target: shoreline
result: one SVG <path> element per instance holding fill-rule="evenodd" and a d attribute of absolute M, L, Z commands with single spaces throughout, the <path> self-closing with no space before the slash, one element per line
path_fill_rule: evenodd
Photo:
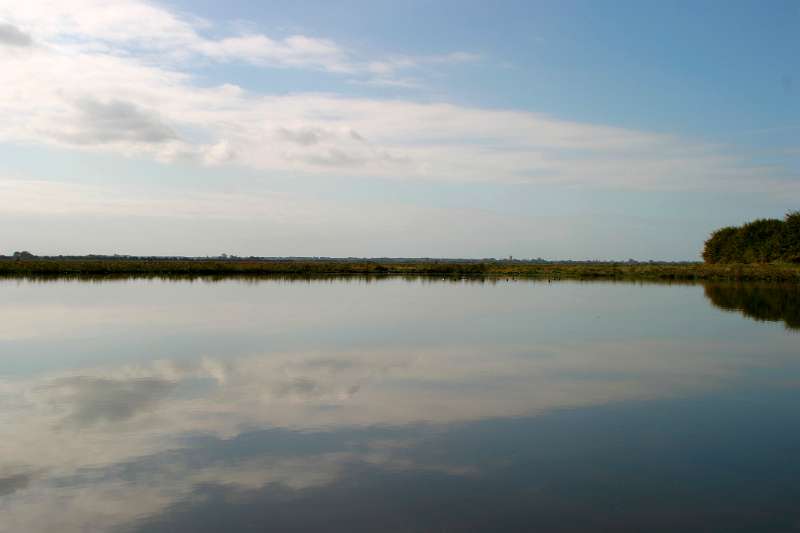
<path fill-rule="evenodd" d="M 700 281 L 704 280 L 800 282 L 800 265 L 786 264 L 621 263 L 518 263 L 512 262 L 446 261 L 336 260 L 313 260 L 291 259 L 269 260 L 231 259 L 147 259 L 41 258 L 16 260 L 11 258 L 0 259 L 0 276 L 7 278 L 23 277 L 27 278 L 80 277 L 94 278 L 111 277 L 253 277 L 298 277 L 366 276 L 371 277 L 396 276 L 473 278 L 495 278 L 506 277 L 547 280 L 625 280 Z"/>

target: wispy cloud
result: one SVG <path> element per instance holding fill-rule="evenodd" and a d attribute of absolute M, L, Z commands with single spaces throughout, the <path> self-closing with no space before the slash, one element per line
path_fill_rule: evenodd
<path fill-rule="evenodd" d="M 326 38 L 296 34 L 275 38 L 252 30 L 221 37 L 211 37 L 219 31 L 211 22 L 185 14 L 178 13 L 144 0 L 118 0 L 112 3 L 99 0 L 74 0 L 67 3 L 44 0 L 34 0 L 24 4 L 3 0 L 0 4 L 0 17 L 14 21 L 16 25 L 0 22 L 0 44 L 28 45 L 33 42 L 32 37 L 17 26 L 28 28 L 43 42 L 68 48 L 97 51 L 128 57 L 135 56 L 162 63 L 177 60 L 183 62 L 192 58 L 223 62 L 243 62 L 261 66 L 312 69 L 367 78 L 376 73 L 384 77 L 404 69 L 411 69 L 428 64 L 462 63 L 477 60 L 479 56 L 471 53 L 459 52 L 417 57 L 407 56 L 377 59 Z"/>
<path fill-rule="evenodd" d="M 466 63 L 479 61 L 482 57 L 478 54 L 462 52 L 449 53 L 451 54 L 423 56 L 395 56 L 388 58 L 369 62 L 365 67 L 368 71 L 380 76 L 386 76 L 394 73 L 400 70 L 419 67 L 429 65 L 438 65 Z"/>
<path fill-rule="evenodd" d="M 294 35 L 277 41 L 261 34 L 253 34 L 226 38 L 218 41 L 208 40 L 201 40 L 196 43 L 194 51 L 215 60 L 226 61 L 240 60 L 259 65 L 304 68 L 315 68 L 340 73 L 354 73 L 358 66 L 352 63 L 348 52 L 334 42 L 326 39 L 313 38 L 301 35 Z"/>

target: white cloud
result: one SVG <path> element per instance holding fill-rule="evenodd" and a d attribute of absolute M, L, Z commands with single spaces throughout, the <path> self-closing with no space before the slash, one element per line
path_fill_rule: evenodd
<path fill-rule="evenodd" d="M 293 175 L 318 174 L 428 180 L 557 183 L 635 188 L 752 190 L 772 187 L 781 191 L 795 191 L 781 168 L 757 168 L 740 155 L 719 146 L 649 132 L 563 120 L 542 114 L 400 100 L 381 100 L 306 93 L 281 95 L 249 92 L 231 84 L 210 87 L 199 84 L 177 59 L 199 57 L 214 61 L 244 61 L 258 65 L 319 69 L 354 76 L 353 81 L 372 85 L 417 86 L 418 82 L 396 74 L 426 65 L 475 61 L 478 56 L 461 52 L 418 57 L 400 56 L 365 61 L 333 41 L 297 35 L 276 40 L 256 33 L 213 39 L 204 36 L 210 24 L 139 0 L 55 2 L 31 1 L 21 4 L 0 0 L 0 16 L 37 44 L 20 54 L 19 47 L 0 47 L 4 67 L 0 73 L 0 141 L 54 144 L 78 150 L 103 151 L 154 158 L 160 161 L 191 160 L 210 165 L 232 164 Z"/>
<path fill-rule="evenodd" d="M 461 63 L 479 60 L 478 54 L 462 52 L 416 57 L 397 57 L 385 60 L 372 60 L 329 39 L 297 34 L 275 39 L 261 33 L 249 32 L 218 38 L 207 36 L 215 27 L 208 21 L 173 11 L 146 0 L 72 0 L 68 2 L 48 0 L 34 0 L 23 5 L 9 0 L 2 0 L 0 4 L 0 16 L 30 30 L 41 42 L 89 51 L 101 51 L 123 56 L 136 55 L 158 62 L 199 58 L 223 62 L 237 61 L 274 67 L 309 68 L 344 74 L 370 74 L 376 64 L 392 65 L 384 72 L 413 68 L 427 64 Z M 0 43 L 30 44 L 31 38 L 15 25 L 0 22 Z"/>

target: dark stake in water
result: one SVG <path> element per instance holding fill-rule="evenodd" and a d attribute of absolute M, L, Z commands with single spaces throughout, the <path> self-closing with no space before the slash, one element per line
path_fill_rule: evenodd
<path fill-rule="evenodd" d="M 672 285 L 562 282 L 456 282 L 343 280 L 297 281 L 0 281 L 0 528 L 1 532 L 436 531 L 791 531 L 800 526 L 800 334 L 798 287 L 761 284 Z"/>

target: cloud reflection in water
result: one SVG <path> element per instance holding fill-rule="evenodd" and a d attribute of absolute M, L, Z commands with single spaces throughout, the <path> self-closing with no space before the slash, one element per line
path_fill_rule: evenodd
<path fill-rule="evenodd" d="M 545 518 L 547 502 L 564 506 L 571 499 L 557 493 L 562 475 L 586 482 L 594 468 L 621 468 L 620 450 L 629 445 L 627 420 L 650 424 L 633 406 L 675 402 L 703 395 L 723 394 L 751 380 L 751 373 L 790 366 L 797 339 L 769 331 L 769 354 L 754 349 L 754 343 L 720 334 L 701 336 L 676 335 L 668 322 L 662 335 L 637 335 L 634 311 L 623 309 L 612 320 L 619 332 L 564 341 L 522 329 L 508 339 L 496 334 L 502 328 L 479 302 L 492 293 L 478 292 L 455 314 L 479 328 L 485 342 L 466 342 L 456 337 L 394 338 L 362 347 L 344 342 L 325 348 L 130 360 L 60 368 L 0 380 L 0 531 L 211 530 L 221 516 L 241 525 L 287 527 L 297 518 L 312 530 L 324 517 L 353 518 L 373 506 L 373 520 L 362 523 L 364 531 L 384 520 L 397 529 L 414 529 L 403 517 L 416 516 L 429 526 L 462 528 L 481 519 L 474 510 L 483 506 L 486 520 L 506 509 L 510 526 L 523 524 L 519 509 L 535 503 Z M 345 324 L 382 307 L 381 291 L 375 290 Z M 522 298 L 508 301 L 515 313 L 534 312 L 540 304 Z M 584 300 L 574 303 L 588 327 L 598 315 Z M 425 495 L 445 507 L 439 512 L 425 506 Z M 449 509 L 456 501 L 471 502 L 475 509 Z M 629 454 L 647 466 L 642 450 L 625 450 Z M 210 301 L 202 301 L 197 316 L 202 323 Z M 632 486 L 645 482 L 622 469 Z M 586 464 L 596 444 L 598 465 Z M 606 426 L 580 417 L 593 412 Z M 569 285 L 564 297 L 582 295 Z M 510 499 L 502 501 L 487 494 L 492 490 Z M 309 317 L 308 335 L 319 320 Z M 609 284 L 607 298 L 620 292 Z M 445 315 L 437 325 L 449 328 Z"/>

